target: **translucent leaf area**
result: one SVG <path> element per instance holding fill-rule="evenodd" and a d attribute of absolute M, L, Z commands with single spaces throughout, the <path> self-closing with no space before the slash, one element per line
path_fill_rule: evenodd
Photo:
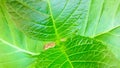
<path fill-rule="evenodd" d="M 0 68 L 120 68 L 120 14 L 120 0 L 0 0 Z"/>
<path fill-rule="evenodd" d="M 31 58 L 35 55 L 38 55 L 42 50 L 42 48 L 43 46 L 41 41 L 34 40 L 27 37 L 21 32 L 17 29 L 12 21 L 12 20 L 9 19 L 9 16 L 5 10 L 4 11 L 3 5 L 0 4 L 0 68 L 25 68 L 32 64 L 35 60 L 35 58 Z"/>

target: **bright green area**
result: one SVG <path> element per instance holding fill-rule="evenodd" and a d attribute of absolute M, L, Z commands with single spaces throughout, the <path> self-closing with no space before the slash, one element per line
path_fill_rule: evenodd
<path fill-rule="evenodd" d="M 22 68 L 29 68 L 27 67 L 34 68 L 58 68 L 56 67 L 63 68 L 116 68 L 120 68 L 120 35 L 120 0 L 0 0 L 0 54 L 0 68 Z M 43 51 L 43 43 L 50 42 L 56 42 L 56 47 L 47 50 L 41 53 L 41 51 Z M 61 39 L 68 39 L 62 43 Z M 32 57 L 35 56 L 37 57 Z"/>
<path fill-rule="evenodd" d="M 120 67 L 120 63 L 108 48 L 102 43 L 100 43 L 100 42 L 86 37 L 76 36 L 74 37 L 73 37 L 67 40 L 67 41 L 60 44 L 62 46 L 58 47 L 55 48 L 51 49 L 50 49 L 42 53 L 41 54 L 39 57 L 38 63 L 36 64 L 36 68 L 118 68 Z"/>
<path fill-rule="evenodd" d="M 3 7 L 4 7 L 4 6 L 0 4 L 0 68 L 25 68 L 31 65 L 35 60 L 36 59 L 32 57 L 35 55 L 38 55 L 42 50 L 43 46 L 41 42 L 36 40 L 31 39 L 27 37 L 16 28 L 12 20 L 10 20 L 9 16 L 6 11 L 5 11 Z"/>

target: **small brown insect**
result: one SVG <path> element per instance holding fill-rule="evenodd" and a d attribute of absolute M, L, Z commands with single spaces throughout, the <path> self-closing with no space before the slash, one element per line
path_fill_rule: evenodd
<path fill-rule="evenodd" d="M 49 43 L 44 46 L 44 50 L 48 50 L 47 49 L 55 47 L 55 42 L 50 42 L 52 43 Z"/>

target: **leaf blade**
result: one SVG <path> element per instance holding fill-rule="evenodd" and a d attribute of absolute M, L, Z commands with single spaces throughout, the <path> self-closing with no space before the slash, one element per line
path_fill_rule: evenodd
<path fill-rule="evenodd" d="M 106 68 L 113 67 L 119 68 L 119 63 L 120 63 L 117 59 L 113 54 L 110 50 L 109 52 L 109 48 L 108 48 L 102 43 L 89 38 L 79 36 L 75 36 L 75 37 L 69 39 L 65 42 L 63 44 L 62 42 L 60 47 L 56 47 L 51 49 L 49 49 L 46 51 L 42 53 L 41 54 L 38 58 L 39 58 L 38 63 L 35 65 L 39 68 L 40 67 L 45 68 L 43 67 L 50 68 L 54 68 L 56 67 L 63 68 L 61 67 L 66 68 L 67 66 L 71 68 L 79 68 L 77 67 L 85 68 L 89 67 L 92 68 L 97 67 L 101 68 L 106 67 Z"/>

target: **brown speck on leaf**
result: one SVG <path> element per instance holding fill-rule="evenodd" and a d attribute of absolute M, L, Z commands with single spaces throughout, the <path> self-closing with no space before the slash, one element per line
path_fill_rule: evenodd
<path fill-rule="evenodd" d="M 44 46 L 44 50 L 48 50 L 47 49 L 55 47 L 55 42 L 50 42 L 52 43 L 49 43 Z"/>

